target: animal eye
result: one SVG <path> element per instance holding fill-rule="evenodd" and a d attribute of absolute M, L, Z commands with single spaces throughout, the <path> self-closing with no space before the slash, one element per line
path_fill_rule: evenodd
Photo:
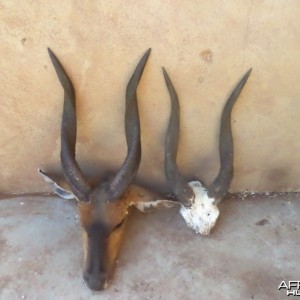
<path fill-rule="evenodd" d="M 125 217 L 121 222 L 114 227 L 114 229 L 117 229 L 121 227 L 125 221 Z"/>

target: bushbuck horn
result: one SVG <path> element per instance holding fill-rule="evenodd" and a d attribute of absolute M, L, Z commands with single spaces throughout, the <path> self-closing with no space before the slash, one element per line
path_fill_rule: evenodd
<path fill-rule="evenodd" d="M 60 196 L 67 199 L 78 198 L 78 209 L 82 230 L 84 253 L 84 280 L 89 287 L 94 290 L 101 290 L 106 288 L 112 277 L 124 230 L 129 207 L 134 206 L 143 211 L 150 211 L 158 207 L 170 207 L 176 202 L 169 200 L 156 200 L 163 198 L 158 195 L 144 188 L 131 184 L 137 172 L 141 158 L 140 129 L 136 91 L 150 53 L 150 48 L 143 56 L 129 81 L 126 92 L 125 128 L 128 151 L 125 161 L 113 179 L 102 182 L 95 186 L 90 185 L 83 175 L 75 159 L 76 133 L 76 113 L 75 92 L 72 82 L 54 53 L 49 48 L 49 53 L 59 79 L 64 89 L 64 103 L 61 133 L 61 163 L 65 177 L 71 188 L 72 193 L 61 187 L 48 175 L 44 171 L 38 170 L 44 179 L 48 182 L 54 191 Z"/>
<path fill-rule="evenodd" d="M 220 130 L 219 141 L 219 145 L 220 165 L 219 172 L 217 176 L 213 182 L 208 188 L 208 196 L 215 199 L 216 203 L 220 201 L 225 195 L 228 191 L 234 174 L 233 161 L 234 154 L 233 143 L 232 131 L 231 126 L 231 115 L 232 109 L 238 98 L 251 73 L 252 69 L 249 69 L 238 83 L 231 94 L 226 103 L 223 110 L 221 118 Z"/>
<path fill-rule="evenodd" d="M 171 100 L 171 111 L 168 128 L 166 136 L 165 149 L 165 171 L 167 179 L 173 193 L 182 206 L 180 212 L 186 221 L 189 227 L 193 228 L 197 233 L 208 234 L 215 224 L 216 220 L 219 216 L 219 212 L 216 206 L 228 191 L 233 177 L 233 141 L 231 127 L 231 111 L 247 80 L 251 72 L 250 68 L 236 86 L 227 101 L 222 112 L 219 141 L 220 163 L 220 169 L 218 175 L 211 185 L 207 189 L 203 184 L 198 181 L 189 182 L 181 175 L 176 163 L 179 136 L 180 122 L 178 97 L 174 87 L 164 67 L 163 72 L 167 88 L 169 92 Z"/>
<path fill-rule="evenodd" d="M 126 139 L 128 147 L 128 151 L 127 156 L 121 168 L 114 178 L 109 184 L 109 193 L 111 201 L 116 200 L 123 194 L 131 183 L 135 176 L 139 167 L 141 159 L 140 125 L 138 108 L 137 103 L 137 88 L 150 53 L 151 49 L 149 49 L 144 55 L 136 68 L 134 73 L 129 81 L 126 91 L 126 102 L 125 123 Z"/>
<path fill-rule="evenodd" d="M 163 67 L 163 72 L 166 84 L 170 95 L 172 111 L 170 115 L 169 123 L 165 143 L 165 171 L 168 182 L 171 187 L 174 194 L 180 203 L 186 206 L 191 206 L 194 200 L 194 194 L 186 179 L 182 176 L 178 168 L 176 161 L 178 147 L 179 137 L 180 120 L 179 103 L 178 97 L 174 87 L 165 69 Z"/>
<path fill-rule="evenodd" d="M 64 90 L 64 103 L 62 120 L 61 127 L 61 162 L 64 175 L 75 195 L 82 201 L 88 201 L 88 196 L 91 192 L 92 188 L 83 175 L 75 159 L 75 154 L 77 130 L 76 112 L 75 91 L 72 82 L 59 61 L 52 51 L 48 47 L 48 51 L 59 80 Z"/>

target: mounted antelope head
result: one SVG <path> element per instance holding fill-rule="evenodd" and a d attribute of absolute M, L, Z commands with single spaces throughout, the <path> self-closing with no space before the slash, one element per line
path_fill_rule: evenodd
<path fill-rule="evenodd" d="M 238 98 L 251 72 L 250 68 L 236 86 L 227 101 L 222 112 L 219 139 L 220 167 L 218 175 L 209 187 L 207 187 L 199 181 L 188 182 L 181 174 L 176 163 L 176 159 L 178 146 L 180 125 L 179 104 L 178 96 L 172 83 L 164 67 L 163 72 L 166 84 L 171 100 L 171 111 L 165 143 L 165 171 L 168 182 L 173 193 L 181 204 L 180 212 L 189 227 L 202 234 L 207 235 L 214 226 L 219 215 L 219 211 L 217 205 L 227 193 L 230 187 L 234 172 L 233 163 L 233 140 L 231 126 L 231 115 L 232 109 Z"/>
<path fill-rule="evenodd" d="M 72 191 L 68 191 L 62 188 L 44 172 L 39 171 L 45 180 L 49 183 L 57 194 L 66 199 L 76 198 L 78 202 L 78 208 L 82 231 L 84 254 L 84 280 L 91 290 L 101 290 L 106 288 L 112 277 L 124 230 L 129 207 L 133 205 L 142 211 L 148 211 L 155 207 L 172 205 L 173 201 L 155 201 L 159 196 L 141 187 L 131 184 L 136 175 L 141 159 L 140 125 L 137 101 L 137 88 L 150 53 L 150 48 L 142 57 L 129 81 L 126 92 L 125 127 L 128 152 L 125 160 L 117 174 L 112 178 L 93 186 L 86 180 L 75 159 L 76 136 L 76 114 L 75 91 L 72 83 L 62 65 L 52 51 L 48 49 L 50 56 L 60 82 L 64 90 L 64 101 L 61 131 L 61 162 L 64 175 Z"/>

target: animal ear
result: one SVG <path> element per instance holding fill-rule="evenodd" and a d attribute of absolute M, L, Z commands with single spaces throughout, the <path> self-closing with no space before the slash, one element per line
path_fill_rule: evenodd
<path fill-rule="evenodd" d="M 173 206 L 179 205 L 179 202 L 174 200 L 168 199 L 161 199 L 165 197 L 163 197 L 157 194 L 139 186 L 135 185 L 131 185 L 128 191 L 128 200 L 129 198 L 128 206 L 133 206 L 135 207 L 142 212 L 151 212 L 157 210 L 157 209 L 168 208 L 175 207 Z"/>
<path fill-rule="evenodd" d="M 73 199 L 77 199 L 75 195 L 71 192 L 63 188 L 58 184 L 51 178 L 50 179 L 49 175 L 44 172 L 40 169 L 39 168 L 38 172 L 47 183 L 49 184 L 53 191 L 61 197 L 68 200 Z"/>

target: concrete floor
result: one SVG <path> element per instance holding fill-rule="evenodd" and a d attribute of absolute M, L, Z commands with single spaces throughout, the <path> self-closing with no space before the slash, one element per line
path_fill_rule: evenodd
<path fill-rule="evenodd" d="M 233 197 L 222 203 L 220 220 L 211 237 L 198 236 L 188 229 L 175 209 L 144 215 L 133 210 L 114 279 L 108 290 L 98 293 L 90 291 L 83 282 L 81 272 L 82 251 L 79 224 L 74 203 L 54 197 L 35 197 L 4 199 L 0 203 L 0 299 L 40 299 L 134 299 L 280 299 L 286 298 L 285 290 L 278 291 L 277 287 L 282 280 L 300 280 L 300 262 L 299 258 L 300 240 L 300 197 L 264 197 L 240 199 Z"/>

